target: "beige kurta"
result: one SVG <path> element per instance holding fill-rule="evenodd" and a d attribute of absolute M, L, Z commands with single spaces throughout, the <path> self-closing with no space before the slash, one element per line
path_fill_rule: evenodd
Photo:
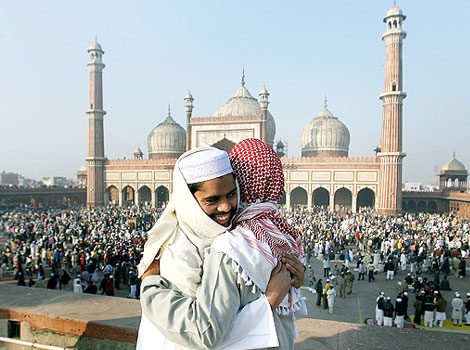
<path fill-rule="evenodd" d="M 211 249 L 205 256 L 202 280 L 195 297 L 188 296 L 179 291 L 171 282 L 160 276 L 149 276 L 144 279 L 141 290 L 141 299 L 142 309 L 145 315 L 162 333 L 167 339 L 192 349 L 202 349 L 215 348 L 226 336 L 229 332 L 238 310 L 261 296 L 260 290 L 252 285 L 247 286 L 242 276 L 241 268 L 233 269 L 232 260 L 223 254 Z M 293 320 L 293 313 L 286 315 L 273 314 L 279 343 L 279 349 L 293 349 L 295 331 Z"/>

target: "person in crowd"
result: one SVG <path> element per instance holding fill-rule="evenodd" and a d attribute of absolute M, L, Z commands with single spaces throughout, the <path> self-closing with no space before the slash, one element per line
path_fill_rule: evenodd
<path fill-rule="evenodd" d="M 384 326 L 388 326 L 391 327 L 393 323 L 394 306 L 393 305 L 391 301 L 391 297 L 387 297 L 386 300 L 383 305 L 384 319 Z"/>
<path fill-rule="evenodd" d="M 73 281 L 73 291 L 77 293 L 81 293 L 83 292 L 83 288 L 82 283 L 81 274 L 77 274 L 76 278 Z"/>
<path fill-rule="evenodd" d="M 452 308 L 452 318 L 454 326 L 462 326 L 463 314 L 463 310 L 464 304 L 459 292 L 455 292 L 454 297 L 451 302 Z"/>
<path fill-rule="evenodd" d="M 395 307 L 395 324 L 397 328 L 404 328 L 405 318 L 405 305 L 402 299 L 403 298 L 398 297 L 396 300 Z"/>
<path fill-rule="evenodd" d="M 330 285 L 328 290 L 326 294 L 327 294 L 328 309 L 328 313 L 331 314 L 333 313 L 334 306 L 336 295 L 336 291 L 333 285 Z"/>
<path fill-rule="evenodd" d="M 316 283 L 315 288 L 315 290 L 317 295 L 316 304 L 317 306 L 321 306 L 321 304 L 323 293 L 322 279 L 320 277 Z"/>
<path fill-rule="evenodd" d="M 439 327 L 443 327 L 444 322 L 446 319 L 446 314 L 445 309 L 446 311 L 447 302 L 443 296 L 438 290 L 434 291 L 434 302 L 436 305 L 436 313 L 433 325 L 436 326 L 438 321 L 439 323 Z"/>
<path fill-rule="evenodd" d="M 432 295 L 428 294 L 425 298 L 424 305 L 424 326 L 427 327 L 432 328 L 433 326 L 434 311 L 436 308 L 436 304 L 434 303 L 434 299 Z"/>
<path fill-rule="evenodd" d="M 384 305 L 385 301 L 384 292 L 380 292 L 379 295 L 376 300 L 375 318 L 378 326 L 382 326 L 383 325 L 384 317 Z"/>
<path fill-rule="evenodd" d="M 425 290 L 421 290 L 416 296 L 415 302 L 414 303 L 415 313 L 413 321 L 414 324 L 419 325 L 421 324 L 421 319 L 424 314 Z"/>

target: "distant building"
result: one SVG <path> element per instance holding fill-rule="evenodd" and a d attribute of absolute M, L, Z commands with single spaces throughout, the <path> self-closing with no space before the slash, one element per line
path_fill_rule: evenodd
<path fill-rule="evenodd" d="M 470 219 L 470 194 L 467 181 L 468 173 L 463 164 L 455 158 L 455 152 L 451 159 L 442 168 L 439 174 L 440 180 L 440 187 L 432 186 L 433 191 L 425 191 L 426 187 L 422 190 L 415 190 L 413 184 L 404 190 L 403 195 L 403 210 L 407 212 L 436 212 L 440 213 L 445 212 L 450 212 L 462 217 Z"/>
<path fill-rule="evenodd" d="M 19 174 L 10 172 L 6 173 L 8 172 L 3 171 L 0 175 L 0 185 L 7 186 L 18 186 L 20 177 Z"/>
<path fill-rule="evenodd" d="M 424 189 L 424 185 L 421 183 L 415 183 L 405 182 L 403 185 L 403 190 L 406 191 L 423 191 Z"/>
<path fill-rule="evenodd" d="M 51 187 L 70 187 L 74 186 L 74 181 L 70 179 L 68 179 L 64 177 L 54 176 L 50 176 L 52 177 L 45 177 L 42 179 L 42 183 L 46 186 Z"/>

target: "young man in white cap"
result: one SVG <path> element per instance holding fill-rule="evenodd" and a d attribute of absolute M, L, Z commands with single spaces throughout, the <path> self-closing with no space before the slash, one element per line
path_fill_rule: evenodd
<path fill-rule="evenodd" d="M 186 152 L 176 161 L 173 177 L 173 191 L 172 198 L 154 228 L 150 231 L 143 258 L 139 267 L 139 272 L 143 277 L 141 302 L 143 310 L 142 322 L 139 334 L 138 348 L 181 348 L 170 341 L 174 341 L 185 346 L 197 348 L 213 347 L 221 342 L 228 335 L 233 344 L 238 335 L 254 331 L 262 334 L 252 334 L 262 340 L 260 347 L 282 345 L 282 335 L 275 335 L 273 315 L 271 310 L 277 307 L 290 287 L 290 280 L 285 266 L 273 279 L 275 284 L 269 284 L 266 292 L 267 300 L 260 291 L 248 286 L 233 273 L 231 262 L 225 260 L 222 254 L 212 251 L 204 256 L 204 252 L 211 244 L 213 239 L 228 229 L 237 210 L 238 192 L 228 157 L 226 153 L 211 147 L 205 147 Z M 198 300 L 205 300 L 201 304 L 210 305 L 209 309 L 176 320 L 174 314 L 177 308 L 192 309 L 175 300 L 175 289 Z M 242 314 L 251 308 L 258 318 L 248 318 L 242 325 L 234 320 L 240 307 Z M 142 336 L 141 330 L 148 329 L 149 320 L 160 327 L 160 335 L 153 332 L 150 338 Z M 214 280 L 214 284 L 198 290 L 203 270 L 206 280 Z M 233 322 L 237 327 L 230 332 Z M 159 265 L 153 262 L 155 258 L 159 259 Z"/>
<path fill-rule="evenodd" d="M 383 326 L 384 314 L 383 306 L 385 302 L 384 292 L 380 292 L 379 295 L 376 300 L 376 310 L 375 308 L 376 321 L 378 326 Z"/>
<path fill-rule="evenodd" d="M 462 327 L 463 312 L 463 308 L 464 304 L 458 292 L 455 292 L 455 295 L 451 302 L 452 308 L 452 315 L 453 325 L 457 327 L 457 324 Z"/>

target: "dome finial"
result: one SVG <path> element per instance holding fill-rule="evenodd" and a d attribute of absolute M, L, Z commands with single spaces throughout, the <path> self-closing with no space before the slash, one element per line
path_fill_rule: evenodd
<path fill-rule="evenodd" d="M 455 149 L 453 152 L 453 158 L 455 158 Z"/>
<path fill-rule="evenodd" d="M 324 102 L 324 107 L 326 110 L 327 106 L 327 96 L 325 93 Z"/>
<path fill-rule="evenodd" d="M 242 71 L 242 76 L 241 85 L 244 86 L 245 84 L 245 72 L 244 65 Z"/>
<path fill-rule="evenodd" d="M 171 107 L 169 102 L 168 107 L 168 116 L 171 116 Z"/>

